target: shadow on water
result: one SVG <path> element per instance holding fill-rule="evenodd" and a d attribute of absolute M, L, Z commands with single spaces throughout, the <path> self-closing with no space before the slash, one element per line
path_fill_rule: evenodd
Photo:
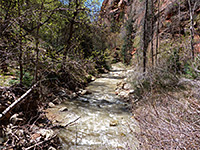
<path fill-rule="evenodd" d="M 124 76 L 120 76 L 122 77 L 118 76 L 105 76 L 107 77 L 103 76 L 101 78 L 116 79 L 124 79 L 126 77 Z"/>

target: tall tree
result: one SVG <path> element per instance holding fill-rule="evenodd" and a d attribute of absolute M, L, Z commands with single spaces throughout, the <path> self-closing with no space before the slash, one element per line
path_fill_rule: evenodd
<path fill-rule="evenodd" d="M 157 20 L 156 33 L 156 49 L 155 60 L 157 66 L 158 63 L 158 54 L 159 40 L 159 33 L 160 19 L 160 0 L 158 0 L 158 9 L 157 13 L 158 11 L 157 16 Z"/>
<path fill-rule="evenodd" d="M 23 80 L 23 61 L 22 58 L 23 60 L 23 56 L 22 41 L 22 26 L 21 28 L 22 21 L 21 12 L 21 8 L 23 1 L 21 3 L 20 0 L 17 1 L 17 7 L 18 5 L 17 9 L 18 7 L 18 16 L 19 30 L 19 61 L 20 75 L 20 84 L 22 84 Z"/>
<path fill-rule="evenodd" d="M 153 41 L 154 43 L 154 37 L 153 39 L 154 35 L 154 16 L 155 18 L 154 13 L 154 0 L 151 0 L 151 56 L 152 66 L 154 66 L 154 46 Z"/>
<path fill-rule="evenodd" d="M 194 61 L 194 45 L 193 47 L 194 41 L 194 24 L 193 15 L 193 11 L 194 7 L 192 7 L 192 1 L 190 0 L 188 0 L 189 9 L 190 19 L 190 36 L 191 34 L 190 42 L 190 46 L 192 54 L 192 58 Z"/>
<path fill-rule="evenodd" d="M 142 47 L 143 51 L 143 72 L 146 72 L 146 67 L 147 59 L 147 55 L 148 41 L 148 36 L 147 38 L 148 34 L 147 30 L 148 24 L 148 19 L 147 21 L 148 15 L 148 0 L 145 0 L 145 13 L 144 17 L 143 32 L 143 49 Z"/>

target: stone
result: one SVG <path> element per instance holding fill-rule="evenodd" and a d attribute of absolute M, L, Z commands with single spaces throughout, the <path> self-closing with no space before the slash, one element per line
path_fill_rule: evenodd
<path fill-rule="evenodd" d="M 129 92 L 127 91 L 122 91 L 117 95 L 124 98 L 129 98 Z"/>
<path fill-rule="evenodd" d="M 76 98 L 78 95 L 74 92 L 70 95 L 70 99 Z"/>
<path fill-rule="evenodd" d="M 93 75 L 91 78 L 91 81 L 95 81 L 96 79 Z"/>
<path fill-rule="evenodd" d="M 118 125 L 118 121 L 116 120 L 114 120 L 110 122 L 110 126 L 117 126 Z"/>
<path fill-rule="evenodd" d="M 55 104 L 51 102 L 48 104 L 50 108 L 56 107 L 55 106 Z"/>
<path fill-rule="evenodd" d="M 82 90 L 81 93 L 81 95 L 85 95 L 87 92 L 87 90 Z"/>
<path fill-rule="evenodd" d="M 134 92 L 133 88 L 132 90 L 129 90 L 129 94 L 133 94 Z"/>
<path fill-rule="evenodd" d="M 79 91 L 78 94 L 82 95 L 91 94 L 92 92 L 87 90 L 83 90 L 83 89 Z"/>
<path fill-rule="evenodd" d="M 125 85 L 124 83 L 123 89 L 127 90 L 131 89 L 131 84 L 130 83 L 126 83 Z"/>
<path fill-rule="evenodd" d="M 47 149 L 50 150 L 55 150 L 57 149 L 51 146 Z"/>
<path fill-rule="evenodd" d="M 45 139 L 46 140 L 51 139 L 49 138 L 53 137 L 54 133 L 54 131 L 50 129 L 40 129 L 37 133 L 41 134 Z"/>
<path fill-rule="evenodd" d="M 58 110 L 61 112 L 68 111 L 68 108 L 67 107 L 63 107 Z"/>

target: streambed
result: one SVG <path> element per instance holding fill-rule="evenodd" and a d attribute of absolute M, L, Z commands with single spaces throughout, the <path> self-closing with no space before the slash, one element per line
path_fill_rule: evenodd
<path fill-rule="evenodd" d="M 115 94 L 115 90 L 117 83 L 123 80 L 126 71 L 123 66 L 117 64 L 112 66 L 112 68 L 110 72 L 106 74 L 102 74 L 102 76 L 89 84 L 89 85 L 86 89 L 92 92 L 92 94 L 84 95 L 74 99 L 67 100 L 61 104 L 53 108 L 46 110 L 50 120 L 53 120 L 65 126 L 65 125 L 70 123 L 70 125 L 63 129 L 59 130 L 59 136 L 62 142 L 63 149 L 68 150 L 106 150 L 125 149 L 136 150 L 138 146 L 134 133 L 138 130 L 137 123 L 132 116 L 130 109 L 130 105 L 122 100 L 119 99 Z M 65 106 L 69 110 L 65 111 L 58 111 Z M 74 122 L 72 121 L 77 120 Z"/>

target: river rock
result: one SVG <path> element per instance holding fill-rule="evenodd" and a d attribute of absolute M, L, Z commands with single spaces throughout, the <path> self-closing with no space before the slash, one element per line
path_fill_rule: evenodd
<path fill-rule="evenodd" d="M 82 95 L 91 94 L 91 91 L 85 90 L 84 91 L 83 89 L 79 91 L 78 94 Z"/>
<path fill-rule="evenodd" d="M 67 107 L 63 107 L 58 110 L 61 112 L 68 111 L 68 108 Z"/>
<path fill-rule="evenodd" d="M 120 91 L 122 92 L 118 93 L 118 96 L 125 98 L 129 98 L 129 92 L 127 91 Z"/>
<path fill-rule="evenodd" d="M 135 92 L 132 88 L 132 90 L 129 90 L 129 94 L 133 94 Z"/>
<path fill-rule="evenodd" d="M 110 122 L 110 126 L 117 126 L 118 125 L 118 121 L 116 120 L 114 120 Z"/>
<path fill-rule="evenodd" d="M 55 104 L 51 102 L 48 104 L 50 108 L 56 107 L 55 106 Z"/>
<path fill-rule="evenodd" d="M 85 95 L 87 92 L 87 90 L 82 90 L 81 93 L 81 95 Z"/>
<path fill-rule="evenodd" d="M 131 84 L 130 83 L 126 83 L 125 85 L 124 83 L 123 89 L 127 90 L 131 89 Z"/>
<path fill-rule="evenodd" d="M 56 150 L 56 148 L 55 148 L 51 146 L 51 147 L 48 148 L 48 150 Z"/>
<path fill-rule="evenodd" d="M 74 92 L 69 96 L 70 98 L 71 99 L 76 98 L 78 95 Z"/>
<path fill-rule="evenodd" d="M 45 140 L 47 140 L 51 138 L 52 136 L 53 138 L 54 132 L 54 131 L 50 129 L 40 129 L 37 133 L 41 134 L 44 138 L 45 136 Z"/>

